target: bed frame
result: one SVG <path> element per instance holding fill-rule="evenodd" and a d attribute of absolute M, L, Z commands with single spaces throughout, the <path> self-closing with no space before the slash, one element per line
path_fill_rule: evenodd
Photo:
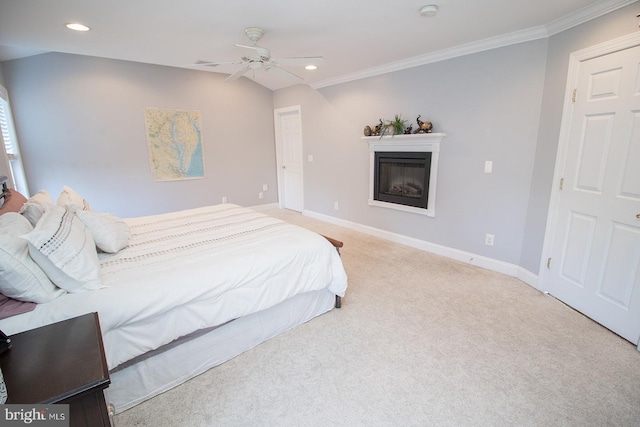
<path fill-rule="evenodd" d="M 321 235 L 326 239 L 335 247 L 336 251 L 340 254 L 340 250 L 343 246 L 344 245 L 342 241 L 337 240 L 324 235 Z M 336 294 L 335 301 L 335 308 L 341 308 L 341 297 L 337 295 Z"/>

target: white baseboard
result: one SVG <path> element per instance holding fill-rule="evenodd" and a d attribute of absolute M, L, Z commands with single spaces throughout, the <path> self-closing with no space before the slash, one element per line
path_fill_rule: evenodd
<path fill-rule="evenodd" d="M 539 275 L 533 273 L 523 268 L 518 266 L 518 273 L 515 277 L 527 284 L 538 290 L 542 292 L 542 289 L 540 288 Z"/>
<path fill-rule="evenodd" d="M 463 251 L 391 232 L 368 226 L 322 214 L 307 210 L 304 210 L 301 214 L 309 217 L 384 239 L 428 252 L 436 254 L 501 273 L 514 277 L 535 288 L 538 289 L 538 275 L 531 272 L 517 265 Z"/>

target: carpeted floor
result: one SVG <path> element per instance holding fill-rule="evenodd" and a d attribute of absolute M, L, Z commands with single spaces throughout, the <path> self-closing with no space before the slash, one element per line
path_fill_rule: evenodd
<path fill-rule="evenodd" d="M 640 355 L 635 346 L 571 309 L 514 278 L 308 218 L 292 212 L 274 209 L 266 212 L 344 241 L 342 256 L 349 278 L 349 287 L 341 309 L 334 310 L 265 343 L 176 388 L 114 417 L 116 427 L 137 426 L 544 426 L 640 426 Z"/>

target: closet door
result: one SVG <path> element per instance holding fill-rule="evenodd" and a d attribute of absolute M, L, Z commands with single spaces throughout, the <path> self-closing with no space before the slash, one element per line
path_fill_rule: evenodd
<path fill-rule="evenodd" d="M 573 93 L 573 110 L 569 117 L 570 121 L 566 141 L 561 141 L 566 150 L 558 186 L 559 201 L 549 265 L 548 292 L 636 345 L 640 338 L 640 45 L 582 61 L 578 65 L 577 84 Z"/>

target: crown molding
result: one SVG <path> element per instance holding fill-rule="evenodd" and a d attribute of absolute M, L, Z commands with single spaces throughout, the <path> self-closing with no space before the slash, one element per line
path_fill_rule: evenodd
<path fill-rule="evenodd" d="M 469 43 L 423 55 L 421 55 L 375 67 L 368 68 L 357 72 L 346 74 L 316 82 L 310 85 L 312 88 L 316 89 L 397 71 L 428 64 L 506 46 L 542 38 L 546 38 L 548 35 L 544 26 L 533 28 Z"/>
<path fill-rule="evenodd" d="M 318 89 L 344 83 L 398 71 L 476 53 L 525 42 L 546 38 L 609 13 L 623 7 L 636 2 L 638 0 L 603 0 L 553 21 L 548 24 L 457 46 L 430 53 L 409 58 L 323 80 L 310 84 L 313 89 Z"/>
<path fill-rule="evenodd" d="M 589 6 L 582 8 L 575 12 L 555 20 L 546 25 L 549 36 L 554 35 L 609 13 L 621 8 L 637 2 L 639 0 L 601 0 Z"/>

